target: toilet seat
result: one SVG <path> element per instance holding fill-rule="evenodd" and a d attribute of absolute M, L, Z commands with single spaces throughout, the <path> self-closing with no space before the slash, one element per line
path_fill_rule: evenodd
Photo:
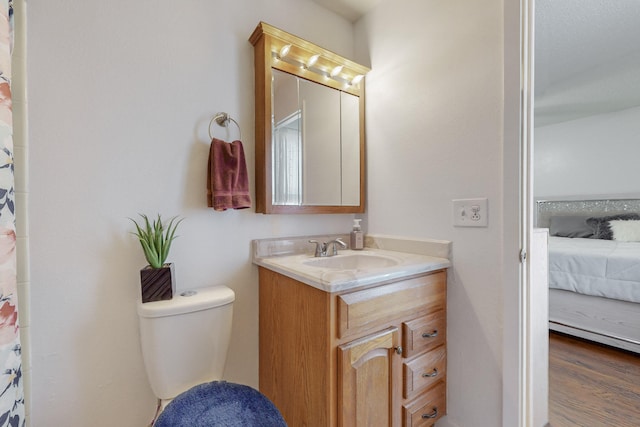
<path fill-rule="evenodd" d="M 243 427 L 260 427 L 264 426 L 277 427 L 288 427 L 279 411 L 269 399 L 258 391 L 248 386 L 224 381 L 215 381 L 198 385 L 179 395 L 160 414 L 153 427 L 179 427 L 208 426 Z"/>

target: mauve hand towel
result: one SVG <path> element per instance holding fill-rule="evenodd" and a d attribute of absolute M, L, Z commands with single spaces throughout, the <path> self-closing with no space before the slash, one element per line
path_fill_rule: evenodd
<path fill-rule="evenodd" d="M 249 190 L 249 183 L 243 147 L 241 141 L 235 140 L 231 144 L 213 137 L 210 148 L 208 167 L 207 190 L 208 206 L 217 211 L 223 211 L 227 209 L 242 209 L 251 207 L 251 200 Z"/>

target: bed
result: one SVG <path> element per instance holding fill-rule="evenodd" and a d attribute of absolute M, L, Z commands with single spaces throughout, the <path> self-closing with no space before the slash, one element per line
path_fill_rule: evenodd
<path fill-rule="evenodd" d="M 640 354 L 640 198 L 612 199 L 590 200 L 537 200 L 536 220 L 538 228 L 550 228 L 549 251 L 549 329 L 635 352 Z"/>

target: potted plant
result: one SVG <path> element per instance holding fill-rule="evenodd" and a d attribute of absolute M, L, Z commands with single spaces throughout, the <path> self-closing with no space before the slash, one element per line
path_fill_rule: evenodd
<path fill-rule="evenodd" d="M 142 299 L 143 303 L 162 300 L 171 300 L 175 291 L 173 264 L 166 262 L 172 242 L 176 237 L 175 232 L 182 219 L 172 218 L 168 222 L 163 222 L 159 213 L 156 220 L 150 221 L 146 215 L 140 214 L 144 221 L 139 224 L 133 219 L 129 218 L 135 225 L 136 231 L 131 233 L 136 235 L 140 242 L 146 259 L 149 265 L 140 270 Z"/>

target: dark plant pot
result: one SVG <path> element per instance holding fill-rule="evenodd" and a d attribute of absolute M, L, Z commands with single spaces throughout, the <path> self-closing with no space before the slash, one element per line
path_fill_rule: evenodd
<path fill-rule="evenodd" d="M 144 268 L 140 270 L 141 284 L 142 302 L 145 303 L 154 301 L 171 300 L 175 292 L 175 285 L 173 263 L 169 263 L 160 268 L 153 268 L 148 265 Z"/>

